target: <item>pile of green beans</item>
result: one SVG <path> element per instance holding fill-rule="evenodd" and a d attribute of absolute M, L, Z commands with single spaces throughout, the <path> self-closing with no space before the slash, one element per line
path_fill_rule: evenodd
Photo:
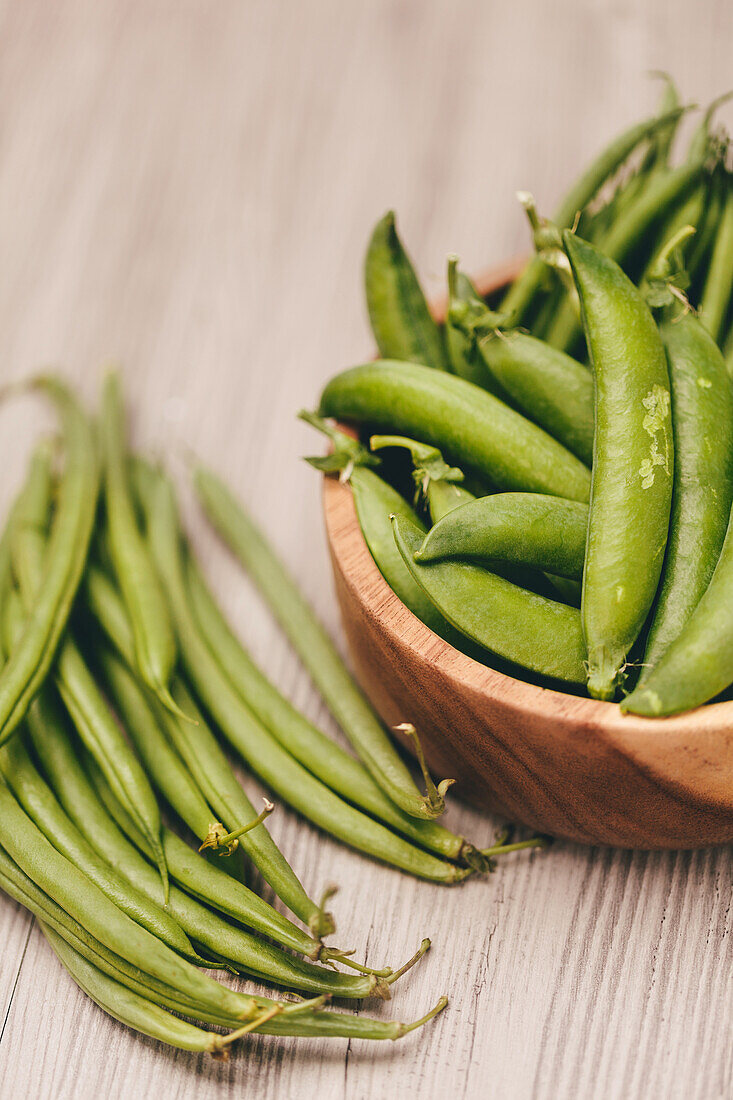
<path fill-rule="evenodd" d="M 310 463 L 351 483 L 359 523 L 376 564 L 401 601 L 435 633 L 476 660 L 533 683 L 620 704 L 622 711 L 655 718 L 678 713 L 723 696 L 733 685 L 733 190 L 727 135 L 715 122 L 724 95 L 704 111 L 680 157 L 673 159 L 679 121 L 686 112 L 667 76 L 658 113 L 615 138 L 571 188 L 551 221 L 541 218 L 528 191 L 519 196 L 529 217 L 536 255 L 504 293 L 484 301 L 453 255 L 449 257 L 446 320 L 434 319 L 391 212 L 378 223 L 368 244 L 365 266 L 366 302 L 380 358 L 339 373 L 325 384 L 316 414 L 299 415 L 330 438 L 331 453 Z M 404 453 L 408 452 L 418 493 L 410 500 Z M 237 543 L 229 524 L 218 525 L 231 544 Z"/>
<path fill-rule="evenodd" d="M 257 812 L 229 760 L 226 746 L 284 802 L 329 835 L 384 863 L 434 883 L 451 884 L 494 869 L 497 855 L 542 845 L 542 838 L 496 843 L 483 851 L 437 822 L 450 780 L 434 783 L 423 761 L 421 790 L 309 607 L 223 483 L 202 468 L 195 473 L 196 488 L 217 530 L 246 535 L 246 562 L 259 578 L 278 618 L 306 644 L 304 659 L 358 754 L 349 754 L 299 713 L 257 666 L 221 611 L 180 525 L 174 487 L 164 472 L 130 453 L 120 381 L 108 376 L 96 424 L 64 382 L 47 376 L 29 384 L 52 399 L 60 414 L 61 441 L 39 441 L 0 542 L 0 886 L 35 915 L 54 952 L 80 988 L 109 1014 L 136 1030 L 181 1048 L 224 1055 L 246 1033 L 399 1039 L 443 1010 L 445 997 L 413 1024 L 389 1023 L 324 1010 L 329 999 L 389 998 L 397 982 L 427 953 L 429 939 L 401 966 L 366 966 L 352 952 L 323 942 L 336 928 L 327 906 L 333 887 L 314 900 L 273 840 L 265 824 L 275 802 Z M 230 970 L 309 1000 L 271 999 L 235 992 L 203 971 Z M 289 912 L 285 915 L 252 886 L 250 865 Z M 197 839 L 194 848 L 178 834 L 179 823 Z"/>

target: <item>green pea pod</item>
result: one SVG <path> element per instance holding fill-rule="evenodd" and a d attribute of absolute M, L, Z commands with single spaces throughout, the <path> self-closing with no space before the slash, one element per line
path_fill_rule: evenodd
<path fill-rule="evenodd" d="M 712 579 L 721 554 L 733 500 L 733 393 L 723 357 L 716 344 L 693 314 L 687 313 L 665 322 L 661 330 L 667 352 L 672 388 L 672 417 L 675 446 L 675 476 L 669 541 L 660 591 L 648 638 L 639 687 L 624 704 L 629 710 L 650 705 L 644 689 L 656 694 L 664 702 L 664 693 L 653 685 L 660 682 L 654 670 L 659 669 L 664 683 L 665 654 L 673 643 L 686 632 L 686 627 Z M 691 664 L 674 693 L 698 690 L 687 686 L 698 679 L 695 666 Z"/>
<path fill-rule="evenodd" d="M 321 415 L 371 424 L 388 431 L 400 432 L 438 447 L 449 460 L 502 489 L 542 492 L 583 501 L 588 499 L 590 479 L 587 467 L 548 434 L 488 393 L 463 379 L 408 363 L 381 361 L 355 367 L 336 376 L 326 386 L 321 397 Z"/>
<path fill-rule="evenodd" d="M 583 629 L 588 651 L 588 688 L 593 697 L 613 699 L 629 651 L 641 630 L 654 598 L 661 571 L 669 526 L 674 461 L 670 405 L 670 386 L 665 353 L 656 324 L 640 293 L 616 263 L 588 243 L 565 231 L 563 237 L 581 302 L 583 324 L 595 378 L 595 440 L 591 498 L 582 601 Z"/>
<path fill-rule="evenodd" d="M 116 577 L 128 610 L 134 636 L 136 663 L 142 679 L 167 707 L 176 710 L 176 705 L 170 695 L 169 686 L 176 660 L 176 641 L 166 601 L 137 522 L 127 466 L 123 402 L 118 375 L 111 372 L 105 381 L 102 400 L 102 438 L 104 461 L 105 499 L 109 548 Z"/>
<path fill-rule="evenodd" d="M 730 176 L 726 176 L 726 194 L 722 214 L 717 232 L 700 306 L 700 315 L 704 325 L 716 341 L 720 339 L 724 321 L 732 300 L 733 284 L 733 184 Z"/>
<path fill-rule="evenodd" d="M 672 123 L 684 113 L 683 109 L 677 108 L 665 116 L 656 116 L 636 124 L 613 139 L 603 150 L 571 188 L 554 214 L 553 221 L 560 229 L 572 226 L 578 213 L 583 210 L 594 197 L 606 181 L 612 177 L 638 146 Z M 515 325 L 520 324 L 544 276 L 544 262 L 535 256 L 512 285 L 501 303 L 501 312 L 511 316 Z"/>
<path fill-rule="evenodd" d="M 396 230 L 394 213 L 390 211 L 376 225 L 368 247 L 365 263 L 365 283 L 367 303 L 372 329 L 381 355 L 386 358 L 412 361 L 441 370 L 448 370 L 448 364 L 442 335 L 432 316 L 412 265 L 403 247 Z"/>
<path fill-rule="evenodd" d="M 578 684 L 585 682 L 584 647 L 578 610 L 525 590 L 477 566 L 465 563 L 447 562 L 419 563 L 414 559 L 423 542 L 422 530 L 403 517 L 396 517 L 393 521 L 396 543 L 408 568 L 444 617 L 469 639 L 505 659 L 541 675 Z"/>
<path fill-rule="evenodd" d="M 541 427 L 588 466 L 592 460 L 594 423 L 593 416 L 593 384 L 591 375 L 581 363 L 545 342 L 520 331 L 505 332 L 496 327 L 491 311 L 485 309 L 483 318 L 455 322 L 475 343 L 476 352 L 485 368 L 485 376 L 491 377 L 508 396 L 514 407 Z"/>
<path fill-rule="evenodd" d="M 416 504 L 424 497 L 433 524 L 454 508 L 474 499 L 474 495 L 462 487 L 461 483 L 464 479 L 463 472 L 459 468 L 447 466 L 439 449 L 402 436 L 384 435 L 375 435 L 370 438 L 370 446 L 373 451 L 392 447 L 403 448 L 409 451 L 413 464 L 413 476 L 416 486 Z M 395 543 L 389 527 L 390 541 Z"/>
<path fill-rule="evenodd" d="M 563 577 L 578 579 L 582 576 L 588 518 L 588 506 L 582 503 L 540 494 L 505 493 L 479 498 L 463 505 L 445 516 L 429 531 L 416 555 L 418 563 L 460 559 L 469 559 L 478 563 L 509 562 L 525 565 Z"/>

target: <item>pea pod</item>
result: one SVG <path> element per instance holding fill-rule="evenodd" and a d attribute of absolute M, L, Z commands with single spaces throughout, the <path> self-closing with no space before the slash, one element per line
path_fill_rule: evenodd
<path fill-rule="evenodd" d="M 676 108 L 667 115 L 652 117 L 634 125 L 611 141 L 602 151 L 571 188 L 556 211 L 553 220 L 560 228 L 571 227 L 579 211 L 585 208 L 607 180 L 611 178 L 639 145 L 652 138 L 682 116 L 683 109 Z M 513 324 L 520 325 L 544 277 L 543 261 L 535 257 L 512 285 L 502 301 L 500 308 L 503 314 L 511 315 Z"/>
<path fill-rule="evenodd" d="M 505 659 L 541 675 L 578 684 L 585 682 L 584 647 L 578 610 L 525 590 L 477 566 L 461 562 L 435 562 L 421 565 L 414 559 L 424 540 L 420 529 L 401 516 L 393 520 L 396 543 L 407 566 L 446 619 L 471 640 Z"/>
<path fill-rule="evenodd" d="M 203 701 L 234 748 L 254 771 L 276 792 L 315 824 L 348 844 L 418 876 L 445 883 L 461 881 L 471 872 L 446 863 L 410 844 L 341 799 L 317 779 L 286 751 L 242 701 L 208 648 L 195 619 L 186 587 L 178 530 L 175 501 L 169 483 L 161 477 L 155 497 L 147 504 L 153 552 L 165 584 L 178 630 L 182 656 L 186 669 Z"/>
<path fill-rule="evenodd" d="M 566 231 L 563 236 L 581 303 L 583 324 L 595 378 L 595 439 L 591 497 L 582 600 L 583 630 L 588 652 L 588 688 L 594 698 L 613 698 L 629 652 L 638 635 L 653 601 L 662 568 L 669 523 L 674 462 L 669 381 L 665 353 L 655 322 L 641 295 L 616 263 L 587 242 Z"/>
<path fill-rule="evenodd" d="M 505 332 L 497 327 L 498 317 L 486 308 L 481 315 L 476 310 L 471 317 L 463 306 L 451 309 L 451 319 L 474 344 L 477 357 L 484 366 L 484 378 L 491 378 L 510 399 L 514 407 L 532 420 L 589 466 L 592 459 L 594 423 L 593 416 L 593 385 L 591 376 L 585 367 L 570 356 L 531 335 L 517 331 Z"/>
<path fill-rule="evenodd" d="M 733 184 L 731 177 L 727 175 L 725 200 L 700 305 L 700 314 L 704 325 L 716 341 L 720 339 L 725 317 L 731 303 L 733 288 Z"/>
<path fill-rule="evenodd" d="M 540 494 L 505 493 L 479 498 L 460 507 L 446 515 L 429 531 L 416 555 L 416 561 L 420 563 L 466 559 L 488 565 L 493 562 L 510 562 L 525 565 L 563 577 L 578 579 L 582 576 L 589 508 L 582 503 Z"/>
<path fill-rule="evenodd" d="M 320 414 L 340 419 L 371 423 L 380 429 L 402 433 L 438 447 L 451 462 L 502 489 L 541 492 L 584 501 L 588 498 L 590 479 L 587 467 L 546 433 L 487 392 L 462 379 L 412 364 L 381 361 L 355 367 L 338 375 L 328 383 L 321 396 Z"/>
<path fill-rule="evenodd" d="M 450 256 L 448 262 L 448 308 L 446 322 L 446 339 L 452 373 L 487 389 L 500 399 L 506 401 L 506 395 L 493 377 L 487 374 L 474 342 L 454 320 L 454 316 L 465 315 L 470 317 L 481 316 L 486 310 L 485 302 L 478 294 L 470 279 L 458 267 L 458 257 Z"/>
<path fill-rule="evenodd" d="M 463 471 L 455 467 L 450 467 L 446 464 L 440 451 L 436 448 L 402 436 L 384 435 L 375 435 L 370 438 L 370 446 L 372 450 L 394 447 L 405 448 L 410 452 L 413 463 L 413 479 L 416 485 L 416 505 L 423 496 L 433 523 L 462 504 L 474 499 L 473 495 L 460 484 L 464 479 Z"/>
<path fill-rule="evenodd" d="M 442 335 L 431 314 L 412 265 L 403 247 L 396 230 L 394 213 L 390 211 L 377 223 L 368 246 L 365 264 L 365 284 L 368 309 L 373 332 L 381 355 L 386 358 L 412 361 L 441 370 L 448 370 L 448 364 Z"/>

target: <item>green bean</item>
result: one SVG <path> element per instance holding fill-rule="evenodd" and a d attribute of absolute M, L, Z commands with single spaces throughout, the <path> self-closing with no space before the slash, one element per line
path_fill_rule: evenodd
<path fill-rule="evenodd" d="M 589 507 L 581 503 L 539 494 L 495 494 L 466 503 L 443 518 L 429 531 L 416 555 L 416 561 L 420 563 L 443 560 L 467 559 L 486 565 L 498 561 L 516 562 L 563 577 L 578 579 L 582 577 Z"/>
<path fill-rule="evenodd" d="M 153 500 L 149 503 L 148 522 L 153 554 L 168 592 L 185 667 L 198 693 L 231 744 L 266 784 L 316 825 L 354 847 L 420 877 L 447 883 L 463 880 L 471 871 L 456 867 L 418 849 L 342 800 L 304 768 L 286 751 L 242 701 L 206 644 L 192 610 L 186 587 L 173 492 L 168 482 L 161 479 Z"/>
<path fill-rule="evenodd" d="M 402 517 L 396 517 L 393 521 L 396 542 L 407 566 L 443 615 L 460 631 L 472 640 L 505 659 L 545 676 L 580 684 L 585 681 L 584 650 L 579 613 L 574 609 L 525 590 L 477 566 L 465 563 L 447 562 L 417 563 L 415 556 L 423 541 L 423 532 Z"/>
<path fill-rule="evenodd" d="M 629 652 L 651 607 L 661 572 L 669 523 L 674 462 L 667 363 L 659 333 L 645 301 L 616 263 L 593 246 L 566 232 L 564 240 L 583 309 L 583 323 L 595 378 L 595 440 L 591 500 L 582 597 L 583 630 L 588 650 L 588 689 L 595 698 L 613 698 Z"/>
<path fill-rule="evenodd" d="M 213 1009 L 235 1013 L 245 1020 L 257 1010 L 252 999 L 226 988 L 198 970 L 125 914 L 73 864 L 56 850 L 21 809 L 4 781 L 0 780 L 0 844 L 7 853 L 32 880 L 97 939 L 130 962 L 170 985 L 180 988 Z"/>
<path fill-rule="evenodd" d="M 112 978 L 145 998 L 180 1014 L 223 1027 L 236 1028 L 241 1022 L 241 1017 L 205 1006 L 174 987 L 169 986 L 136 968 L 105 948 L 32 883 L 0 848 L 0 886 L 17 901 L 38 916 L 44 928 L 49 927 L 87 961 Z M 448 1002 L 442 997 L 436 1006 L 421 1019 L 408 1024 L 391 1021 L 372 1020 L 342 1013 L 319 1011 L 322 996 L 314 1001 L 280 1002 L 256 995 L 253 999 L 259 1010 L 268 1011 L 277 1008 L 277 1015 L 253 1028 L 258 1033 L 274 1035 L 345 1037 L 372 1039 L 398 1039 L 434 1017 Z"/>
<path fill-rule="evenodd" d="M 693 133 L 688 147 L 687 158 L 688 163 L 703 161 L 709 148 L 711 137 L 711 125 L 713 117 L 718 108 L 733 97 L 733 90 L 719 96 L 712 101 L 704 113 L 699 124 Z"/>
<path fill-rule="evenodd" d="M 640 171 L 644 172 L 668 165 L 671 148 L 679 124 L 680 116 L 678 115 L 660 128 L 651 141 L 648 149 L 640 165 Z M 649 74 L 664 80 L 664 87 L 660 100 L 658 111 L 658 116 L 668 116 L 680 107 L 679 95 L 675 84 L 671 77 L 668 73 L 659 71 Z"/>
<path fill-rule="evenodd" d="M 142 767 L 124 737 L 72 637 L 68 633 L 60 648 L 57 660 L 54 679 L 65 706 L 83 742 L 98 760 L 114 789 L 149 840 L 156 857 L 166 900 L 168 888 L 168 873 L 160 838 L 161 824 L 159 807 Z M 18 598 L 12 593 L 6 607 L 6 627 L 11 637 L 17 636 L 23 621 L 23 612 Z M 23 538 L 29 542 L 37 534 L 26 528 Z M 30 553 L 26 562 L 33 568 Z"/>
<path fill-rule="evenodd" d="M 147 836 L 157 856 L 165 896 L 168 888 L 167 870 L 160 840 L 161 820 L 158 806 L 144 772 L 121 732 L 86 665 L 71 635 L 67 632 L 57 654 L 54 677 L 65 704 L 85 743 L 96 756 L 116 792 Z M 26 614 L 30 613 L 44 574 L 47 546 L 44 534 L 50 506 L 51 477 L 48 457 L 39 452 L 36 456 L 26 487 L 17 509 L 16 523 L 11 534 L 12 558 L 20 586 Z M 8 593 L 5 626 L 9 641 L 21 636 L 25 615 L 15 593 Z"/>
<path fill-rule="evenodd" d="M 125 913 L 184 957 L 192 961 L 203 964 L 186 935 L 169 913 L 121 878 L 119 874 L 101 858 L 63 811 L 48 786 L 39 775 L 19 737 L 0 750 L 0 770 L 21 806 L 58 851 L 77 866 Z M 29 710 L 27 718 L 29 725 L 42 720 L 37 699 Z"/>
<path fill-rule="evenodd" d="M 119 379 L 115 372 L 107 376 L 103 390 L 101 434 L 104 458 L 105 501 L 107 521 L 108 543 L 115 574 L 128 610 L 133 632 L 137 667 L 143 680 L 166 706 L 175 710 L 175 704 L 170 695 L 169 686 L 176 660 L 176 643 L 166 601 L 137 523 L 126 461 L 124 411 Z"/>
<path fill-rule="evenodd" d="M 157 714 L 169 737 L 176 737 L 176 750 L 182 758 L 202 796 L 229 830 L 247 825 L 258 815 L 237 779 L 213 734 L 191 699 L 185 699 L 186 713 L 192 720 L 183 723 L 164 709 Z M 334 930 L 333 918 L 311 900 L 263 825 L 241 837 L 241 846 L 253 861 L 265 879 L 286 905 L 318 935 L 325 935 Z M 128 661 L 131 655 L 131 631 L 116 593 L 99 569 L 88 570 L 86 593 L 96 617 L 117 648 Z M 184 792 L 176 784 L 172 767 L 166 767 L 157 773 L 157 782 L 165 787 L 164 796 L 176 806 L 193 832 L 203 841 L 210 836 L 212 822 L 198 812 L 194 818 L 194 803 L 187 804 L 182 796 Z M 180 697 L 181 683 L 174 679 L 174 691 Z M 189 747 L 188 756 L 181 753 L 185 746 Z"/>
<path fill-rule="evenodd" d="M 582 463 L 541 429 L 480 388 L 459 378 L 439 372 L 432 372 L 413 364 L 382 361 L 356 367 L 339 374 L 328 383 L 321 396 L 321 415 L 370 423 L 381 429 L 403 433 L 438 447 L 448 458 L 466 471 L 487 479 L 499 489 L 544 492 L 572 499 L 587 500 L 589 489 L 589 472 Z"/>
<path fill-rule="evenodd" d="M 39 919 L 93 965 L 117 981 L 150 1000 L 177 1013 L 208 1023 L 231 1028 L 241 1024 L 241 1017 L 203 1005 L 185 992 L 161 982 L 107 949 L 35 885 L 0 848 L 0 887 Z M 257 995 L 252 998 L 259 1009 L 271 1009 L 277 1005 L 281 1010 L 277 1016 L 255 1028 L 260 1033 L 275 1035 L 351 1037 L 373 1039 L 397 1039 L 433 1017 L 445 1004 L 445 997 L 423 1019 L 407 1025 L 390 1021 L 377 1021 L 342 1013 L 318 1011 L 318 1001 L 279 1002 Z"/>
<path fill-rule="evenodd" d="M 733 187 L 730 176 L 726 176 L 726 192 L 721 219 L 716 236 L 700 306 L 700 315 L 704 325 L 717 342 L 720 338 L 724 320 L 730 304 L 733 287 Z"/>
<path fill-rule="evenodd" d="M 460 484 L 464 479 L 463 471 L 455 467 L 449 467 L 438 449 L 403 436 L 387 435 L 375 435 L 370 438 L 370 449 L 375 450 L 391 447 L 405 448 L 410 452 L 413 463 L 413 479 L 416 485 L 416 506 L 424 496 L 433 523 L 452 510 L 473 499 L 473 495 Z"/>
<path fill-rule="evenodd" d="M 63 808 L 79 829 L 84 830 L 91 844 L 106 861 L 117 868 L 139 890 L 154 889 L 151 871 L 144 859 L 123 835 L 102 806 L 79 762 L 78 753 L 72 745 L 51 698 L 44 690 L 35 703 L 42 712 L 39 722 L 30 726 L 34 748 Z M 301 954 L 327 961 L 329 951 L 275 910 L 256 894 L 196 853 L 172 831 L 163 827 L 163 845 L 171 875 L 186 892 L 256 931 Z"/>
<path fill-rule="evenodd" d="M 291 754 L 318 778 L 347 801 L 351 802 L 436 855 L 466 863 L 477 869 L 488 869 L 473 845 L 435 822 L 421 821 L 401 812 L 373 780 L 365 767 L 309 722 L 284 699 L 255 666 L 230 627 L 216 603 L 196 563 L 190 556 L 187 561 L 187 581 L 195 614 L 208 644 L 244 700 Z M 389 522 L 387 511 L 384 522 Z"/>
<path fill-rule="evenodd" d="M 177 1017 L 113 979 L 91 964 L 48 926 L 41 922 L 41 928 L 56 956 L 81 990 L 109 1015 L 129 1027 L 143 1034 L 183 1050 L 217 1053 L 224 1052 L 233 1040 L 254 1029 L 248 1025 L 236 1032 L 226 1036 L 206 1031 Z"/>
<path fill-rule="evenodd" d="M 441 370 L 448 370 L 448 365 L 442 335 L 431 314 L 413 267 L 403 247 L 396 230 L 394 213 L 390 211 L 377 223 L 369 243 L 365 263 L 365 284 L 367 304 L 372 328 L 380 353 L 383 357 L 413 361 Z"/>
<path fill-rule="evenodd" d="M 651 253 L 645 270 L 640 282 L 641 287 L 647 282 L 657 262 L 660 250 L 665 248 L 667 244 L 680 230 L 689 225 L 693 226 L 696 230 L 704 217 L 708 188 L 706 184 L 700 184 L 692 193 L 683 204 L 675 208 L 659 233 L 658 246 Z"/>
<path fill-rule="evenodd" d="M 38 378 L 31 384 L 46 393 L 58 408 L 66 449 L 66 462 L 58 487 L 57 502 L 43 575 L 27 622 L 0 675 L 0 745 L 7 740 L 21 721 L 52 664 L 69 615 L 75 594 L 82 575 L 94 521 L 99 482 L 99 468 L 91 425 L 66 386 L 56 378 Z"/>
<path fill-rule="evenodd" d="M 585 367 L 570 356 L 533 336 L 517 331 L 504 332 L 496 327 L 497 315 L 487 309 L 471 316 L 462 308 L 451 313 L 453 321 L 475 345 L 476 353 L 484 368 L 484 376 L 494 379 L 509 397 L 515 408 L 535 422 L 585 463 L 589 465 L 592 459 L 593 437 L 593 385 L 591 376 Z"/>
<path fill-rule="evenodd" d="M 405 971 L 404 967 L 398 970 L 368 971 L 363 976 L 344 974 L 295 957 L 268 943 L 228 923 L 173 886 L 171 893 L 171 911 L 194 940 L 202 944 L 217 957 L 238 969 L 270 982 L 313 994 L 326 994 L 346 998 L 361 998 L 367 996 L 389 997 L 389 988 Z M 113 796 L 93 761 L 89 760 L 92 781 L 108 811 L 134 844 L 142 849 L 145 841 Z M 430 946 L 430 941 L 424 941 L 421 950 L 409 962 L 414 965 Z"/>
<path fill-rule="evenodd" d="M 255 526 L 223 483 L 211 473 L 199 467 L 193 476 L 196 491 L 209 519 L 253 578 L 348 739 L 376 782 L 400 809 L 414 817 L 433 817 L 443 809 L 445 788 L 430 786 L 424 797 L 418 792 L 406 767 L 391 744 L 372 708 L 356 685 L 332 642 L 295 584 Z M 444 377 L 438 372 L 430 372 L 437 377 Z"/>
<path fill-rule="evenodd" d="M 641 143 L 652 138 L 684 112 L 678 108 L 664 116 L 656 116 L 636 124 L 612 140 L 571 188 L 554 214 L 553 221 L 560 228 L 570 227 L 577 216 Z M 505 316 L 511 316 L 513 325 L 519 325 L 542 280 L 544 272 L 542 259 L 535 257 L 514 282 L 502 301 L 500 309 Z"/>

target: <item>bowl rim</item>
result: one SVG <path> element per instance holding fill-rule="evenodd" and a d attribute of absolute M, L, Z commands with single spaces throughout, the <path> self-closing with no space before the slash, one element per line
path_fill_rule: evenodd
<path fill-rule="evenodd" d="M 330 477 L 324 477 L 323 500 L 326 531 L 332 558 L 353 595 L 393 637 L 403 642 L 409 632 L 409 646 L 421 661 L 466 690 L 489 695 L 495 701 L 521 716 L 540 713 L 545 720 L 573 727 L 575 731 L 603 736 L 610 746 L 633 758 L 640 768 L 653 773 L 649 760 L 676 750 L 684 751 L 698 779 L 689 773 L 680 780 L 687 794 L 694 787 L 709 805 L 711 801 L 729 809 L 732 804 L 730 776 L 733 772 L 733 701 L 706 704 L 694 710 L 665 718 L 644 718 L 622 713 L 618 704 L 566 693 L 553 687 L 541 687 L 485 666 L 439 637 L 401 602 L 380 573 L 361 532 L 350 486 Z M 515 259 L 483 273 L 474 280 L 478 291 L 485 295 L 497 291 L 520 270 L 526 259 Z M 444 317 L 444 304 L 436 301 L 430 305 L 438 321 Z"/>

